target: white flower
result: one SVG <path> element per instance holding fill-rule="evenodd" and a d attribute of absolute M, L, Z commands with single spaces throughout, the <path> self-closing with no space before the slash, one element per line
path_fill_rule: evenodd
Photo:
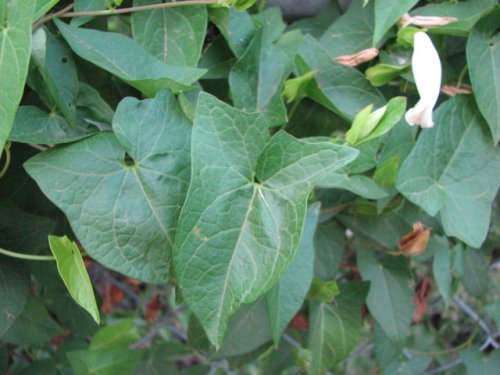
<path fill-rule="evenodd" d="M 439 56 L 430 38 L 423 32 L 417 32 L 414 36 L 414 50 L 412 58 L 412 71 L 420 98 L 417 104 L 406 112 L 405 117 L 406 121 L 411 125 L 419 125 L 423 128 L 431 128 L 434 124 L 432 117 L 432 112 L 438 98 L 440 91 L 442 70 Z"/>

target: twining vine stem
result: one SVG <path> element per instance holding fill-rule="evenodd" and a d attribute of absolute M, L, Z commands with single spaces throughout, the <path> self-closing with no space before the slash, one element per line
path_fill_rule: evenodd
<path fill-rule="evenodd" d="M 45 16 L 33 25 L 32 29 L 36 30 L 39 26 L 55 17 L 66 18 L 88 16 L 106 16 L 120 14 L 126 14 L 141 11 L 153 10 L 157 9 L 183 6 L 206 5 L 213 5 L 219 3 L 219 0 L 187 0 L 185 1 L 154 4 L 139 6 L 124 8 L 89 11 L 82 11 L 70 12 L 74 5 L 75 4 L 71 4 L 57 12 Z"/>
<path fill-rule="evenodd" d="M 36 255 L 13 252 L 5 249 L 0 248 L 0 254 L 15 258 L 27 260 L 44 261 L 55 261 L 55 257 L 50 255 Z"/>

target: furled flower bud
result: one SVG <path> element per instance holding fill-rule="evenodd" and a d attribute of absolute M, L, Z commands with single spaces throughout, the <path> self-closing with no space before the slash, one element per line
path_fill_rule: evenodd
<path fill-rule="evenodd" d="M 414 50 L 412 58 L 412 71 L 420 98 L 417 104 L 406 112 L 405 117 L 406 121 L 411 125 L 419 125 L 423 128 L 431 128 L 434 124 L 432 117 L 432 112 L 438 98 L 440 91 L 442 70 L 439 56 L 431 40 L 425 32 L 417 32 L 414 36 Z"/>

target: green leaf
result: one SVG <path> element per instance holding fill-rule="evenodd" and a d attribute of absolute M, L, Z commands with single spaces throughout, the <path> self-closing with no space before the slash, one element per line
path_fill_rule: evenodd
<path fill-rule="evenodd" d="M 252 17 L 255 24 L 257 28 L 261 28 L 263 33 L 262 38 L 263 44 L 267 44 L 271 43 L 275 41 L 282 35 L 286 28 L 286 25 L 283 21 L 281 10 L 281 8 L 277 7 L 272 7 L 266 9 L 262 12 L 256 14 Z"/>
<path fill-rule="evenodd" d="M 75 0 L 74 10 L 77 12 L 103 10 L 107 9 L 110 4 L 113 0 Z M 76 17 L 72 18 L 70 24 L 76 27 L 80 26 L 88 22 L 95 17 L 89 16 L 82 16 L 80 17 Z"/>
<path fill-rule="evenodd" d="M 314 279 L 312 282 L 311 287 L 306 297 L 311 300 L 317 300 L 323 303 L 332 303 L 337 295 L 340 293 L 339 288 L 335 280 L 331 280 L 325 281 L 318 279 Z"/>
<path fill-rule="evenodd" d="M 446 235 L 456 237 L 475 248 L 480 247 L 486 237 L 489 225 L 491 205 L 500 184 L 500 176 L 497 172 L 500 167 L 500 150 L 496 150 L 486 125 L 472 98 L 464 96 L 456 96 L 441 105 L 435 113 L 435 127 L 422 133 L 415 147 L 400 168 L 397 184 L 397 188 L 406 198 L 423 208 L 429 215 L 434 216 L 439 212 Z"/>
<path fill-rule="evenodd" d="M 311 324 L 308 339 L 308 347 L 311 351 L 312 355 L 312 359 L 310 369 L 310 374 L 324 374 L 342 360 L 348 356 L 358 342 L 361 331 L 361 311 L 366 295 L 368 287 L 366 283 L 358 282 L 347 282 L 339 285 L 340 289 L 340 294 L 333 304 L 329 304 L 313 301 L 310 306 L 311 312 Z"/>
<path fill-rule="evenodd" d="M 57 38 L 45 28 L 41 27 L 34 32 L 32 46 L 32 59 L 38 69 L 51 97 L 59 110 L 72 126 L 76 126 L 76 103 L 79 90 L 79 84 L 76 66 L 69 48 L 60 38 Z"/>
<path fill-rule="evenodd" d="M 236 57 L 241 57 L 250 43 L 255 31 L 255 26 L 251 17 L 247 12 L 239 12 L 231 8 L 232 9 L 215 8 L 217 9 L 210 9 L 209 18 L 217 27 L 227 41 L 230 48 Z"/>
<path fill-rule="evenodd" d="M 24 86 L 27 74 L 30 57 L 31 45 L 31 26 L 33 13 L 35 9 L 36 0 L 30 0 L 20 1 L 14 0 L 3 0 L 1 5 L 0 14 L 0 76 L 2 80 L 0 87 L 0 150 L 2 150 L 11 130 L 17 108 L 21 100 L 24 90 Z"/>
<path fill-rule="evenodd" d="M 192 181 L 179 221 L 174 254 L 176 276 L 184 298 L 204 327 L 211 342 L 219 347 L 225 333 L 228 319 L 242 303 L 250 303 L 267 291 L 280 277 L 294 256 L 298 246 L 305 218 L 307 197 L 317 179 L 326 173 L 331 172 L 353 160 L 358 152 L 354 150 L 327 142 L 298 140 L 283 132 L 279 132 L 270 140 L 267 124 L 256 114 L 248 114 L 235 109 L 207 94 L 201 93 L 198 100 L 192 138 Z"/>
<path fill-rule="evenodd" d="M 25 267 L 18 263 L 4 256 L 0 256 L 0 338 L 9 330 L 23 311 L 26 305 L 28 298 L 30 283 L 30 277 Z"/>
<path fill-rule="evenodd" d="M 400 65 L 382 64 L 377 64 L 367 69 L 365 72 L 366 77 L 370 82 L 371 86 L 377 87 L 385 85 L 400 75 L 409 68 L 409 64 Z"/>
<path fill-rule="evenodd" d="M 333 60 L 321 46 L 311 37 L 307 35 L 304 38 L 304 42 L 300 48 L 299 73 L 303 74 L 309 71 L 318 71 L 316 80 L 318 87 L 310 91 L 309 96 L 316 101 L 329 108 L 341 116 L 351 121 L 360 110 L 371 104 L 375 107 L 381 107 L 386 104 L 383 97 L 377 89 L 373 88 L 362 74 L 354 68 L 343 65 Z"/>
<path fill-rule="evenodd" d="M 229 75 L 230 71 L 236 60 L 226 41 L 223 36 L 219 36 L 204 50 L 204 54 L 199 63 L 199 67 L 207 70 L 203 77 L 204 80 L 211 79 L 227 79 Z"/>
<path fill-rule="evenodd" d="M 362 175 L 349 175 L 346 169 L 342 169 L 325 177 L 318 182 L 318 186 L 322 188 L 334 188 L 347 190 L 368 199 L 380 199 L 386 197 L 387 193 L 376 184 L 373 180 L 366 176 Z"/>
<path fill-rule="evenodd" d="M 169 8 L 157 9 L 150 11 L 136 12 L 132 14 L 131 20 L 133 37 L 139 43 L 148 51 L 158 59 L 166 64 L 174 66 L 179 66 L 196 67 L 199 60 L 205 36 L 207 24 L 207 12 L 205 7 L 201 6 L 185 6 Z M 134 6 L 142 6 L 157 3 L 157 0 L 134 0 Z"/>
<path fill-rule="evenodd" d="M 318 224 L 314 239 L 315 256 L 314 271 L 314 277 L 325 280 L 334 278 L 340 267 L 341 262 L 344 255 L 344 251 L 345 239 L 344 230 L 336 221 L 328 221 L 330 222 Z"/>
<path fill-rule="evenodd" d="M 35 346 L 40 346 L 48 344 L 53 337 L 63 333 L 63 329 L 53 320 L 44 306 L 33 297 L 29 296 L 27 301 L 21 314 L 7 332 L 1 337 L 3 342 L 16 345 Z"/>
<path fill-rule="evenodd" d="M 402 0 L 396 2 L 392 0 L 377 0 L 374 5 L 375 23 L 373 38 L 374 45 L 377 45 L 381 40 L 386 32 L 400 19 L 402 15 L 410 10 L 419 0 Z"/>
<path fill-rule="evenodd" d="M 384 375 L 419 375 L 423 374 L 430 364 L 433 358 L 429 356 L 415 356 L 411 358 L 399 358 L 388 365 L 384 370 Z"/>
<path fill-rule="evenodd" d="M 385 188 L 389 188 L 394 187 L 397 179 L 398 169 L 399 169 L 400 161 L 399 155 L 395 155 L 381 163 L 377 168 L 374 174 L 373 178 L 376 183 L 381 186 Z"/>
<path fill-rule="evenodd" d="M 481 375 L 488 375 L 493 374 L 497 372 L 500 365 L 500 351 L 493 351 L 486 355 L 481 352 L 478 347 L 474 347 L 464 350 L 460 351 L 460 356 L 465 364 L 468 374 Z"/>
<path fill-rule="evenodd" d="M 49 236 L 48 238 L 51 250 L 56 260 L 59 273 L 73 299 L 93 317 L 97 324 L 101 321 L 91 282 L 86 269 L 79 249 L 77 245 L 66 237 Z"/>
<path fill-rule="evenodd" d="M 298 77 L 286 80 L 283 87 L 283 94 L 286 99 L 287 103 L 291 103 L 295 101 L 299 101 L 307 95 L 307 91 L 311 88 L 311 86 L 315 81 L 316 72 L 310 71 Z"/>
<path fill-rule="evenodd" d="M 374 9 L 373 2 L 364 7 L 361 0 L 353 0 L 348 10 L 329 27 L 320 38 L 320 42 L 330 58 L 334 58 L 339 56 L 354 54 L 368 48 L 373 47 L 372 43 L 374 30 Z"/>
<path fill-rule="evenodd" d="M 88 137 L 99 131 L 96 127 L 88 124 L 81 120 L 77 122 L 77 126 L 71 126 L 64 117 L 55 112 L 48 113 L 35 106 L 20 106 L 16 114 L 14 125 L 9 138 L 12 141 L 33 144 L 55 144 L 71 142 Z"/>
<path fill-rule="evenodd" d="M 43 16 L 61 0 L 36 0 L 36 6 L 33 18 L 34 21 L 37 20 Z"/>
<path fill-rule="evenodd" d="M 111 348 L 100 351 L 93 351 L 79 350 L 66 352 L 66 355 L 71 365 L 75 375 L 131 375 L 135 373 L 135 369 L 139 364 L 144 353 L 143 351 L 135 350 L 131 350 L 127 348 L 120 347 L 118 348 Z"/>
<path fill-rule="evenodd" d="M 193 68 L 167 65 L 158 60 L 135 41 L 121 34 L 72 27 L 56 19 L 55 22 L 61 33 L 70 46 L 77 55 L 107 71 L 133 86 L 151 98 L 161 89 L 167 88 L 177 92 L 193 89 L 191 84 L 199 79 L 206 71 Z"/>
<path fill-rule="evenodd" d="M 233 67 L 229 76 L 229 82 L 235 107 L 248 112 L 260 112 L 270 126 L 283 125 L 286 121 L 286 109 L 281 94 L 282 83 L 292 70 L 292 61 L 282 49 L 264 40 L 264 28 L 257 30 L 253 39 L 245 52 Z"/>
<path fill-rule="evenodd" d="M 458 18 L 458 20 L 447 24 L 443 26 L 429 28 L 427 32 L 432 33 L 459 36 L 466 36 L 475 24 L 482 16 L 484 14 L 493 8 L 497 2 L 496 0 L 476 0 L 472 1 L 445 2 L 434 4 L 430 4 L 413 10 L 410 14 L 412 16 L 431 16 L 454 17 Z"/>
<path fill-rule="evenodd" d="M 498 144 L 500 137 L 500 93 L 497 82 L 500 82 L 500 36 L 497 31 L 498 26 L 500 23 L 500 8 L 497 8 L 489 15 L 478 23 L 475 28 L 471 31 L 467 44 L 467 59 L 470 77 L 476 100 L 479 109 L 489 125 L 493 138 L 494 144 Z"/>
<path fill-rule="evenodd" d="M 399 342 L 403 341 L 407 336 L 412 317 L 414 305 L 413 278 L 408 266 L 406 258 L 401 257 L 390 257 L 382 262 L 377 261 L 376 254 L 372 251 L 363 250 L 358 252 L 358 267 L 363 280 L 370 281 L 370 288 L 366 302 L 369 310 L 372 315 L 379 324 L 385 333 L 392 341 Z"/>
<path fill-rule="evenodd" d="M 486 313 L 490 318 L 494 320 L 497 327 L 498 328 L 500 328 L 500 300 L 498 300 L 494 302 L 483 307 Z"/>
<path fill-rule="evenodd" d="M 313 277 L 314 255 L 314 236 L 319 215 L 320 206 L 319 202 L 309 206 L 300 243 L 295 256 L 279 281 L 266 295 L 267 304 L 271 321 L 273 339 L 276 345 L 279 344 L 281 336 L 287 325 L 299 310 L 309 289 Z"/>
<path fill-rule="evenodd" d="M 450 247 L 448 241 L 445 237 L 433 236 L 430 241 L 428 247 L 435 246 L 436 250 L 433 261 L 433 276 L 436 282 L 439 292 L 448 306 L 451 301 L 454 293 L 453 288 L 453 269 L 452 267 L 453 263 L 452 259 L 454 251 Z"/>
<path fill-rule="evenodd" d="M 272 339 L 271 328 L 271 323 L 265 298 L 261 298 L 251 304 L 242 306 L 238 312 L 232 317 L 228 325 L 227 335 L 221 348 L 215 353 L 214 358 L 222 358 L 242 355 L 251 352 Z"/>
<path fill-rule="evenodd" d="M 465 252 L 464 265 L 464 273 L 462 282 L 467 292 L 476 297 L 480 297 L 488 290 L 489 280 L 488 276 L 489 264 L 489 260 L 478 250 L 468 248 Z"/>
<path fill-rule="evenodd" d="M 121 347 L 126 348 L 131 344 L 141 338 L 140 337 L 133 323 L 133 319 L 124 319 L 114 324 L 108 325 L 97 331 L 93 337 L 88 350 L 96 351 L 107 350 L 105 349 Z"/>
<path fill-rule="evenodd" d="M 94 259 L 115 270 L 148 282 L 166 282 L 169 276 L 170 260 L 176 222 L 189 182 L 189 151 L 190 125 L 177 104 L 172 94 L 162 90 L 155 99 L 140 101 L 134 98 L 125 98 L 119 105 L 113 120 L 114 134 L 104 132 L 74 144 L 49 150 L 36 156 L 25 163 L 26 170 L 37 182 L 45 194 L 65 212 L 76 235 L 85 249 Z"/>

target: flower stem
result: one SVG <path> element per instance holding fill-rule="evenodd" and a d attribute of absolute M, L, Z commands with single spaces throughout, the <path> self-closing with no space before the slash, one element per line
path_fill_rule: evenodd
<path fill-rule="evenodd" d="M 55 257 L 50 255 L 36 255 L 20 253 L 14 252 L 0 248 L 0 254 L 15 258 L 28 260 L 43 261 L 55 261 Z"/>
<path fill-rule="evenodd" d="M 6 157 L 5 163 L 1 171 L 0 172 L 0 178 L 4 176 L 8 169 L 10 165 L 11 158 L 11 154 L 10 149 L 11 143 L 7 141 L 4 147 L 5 159 Z"/>

